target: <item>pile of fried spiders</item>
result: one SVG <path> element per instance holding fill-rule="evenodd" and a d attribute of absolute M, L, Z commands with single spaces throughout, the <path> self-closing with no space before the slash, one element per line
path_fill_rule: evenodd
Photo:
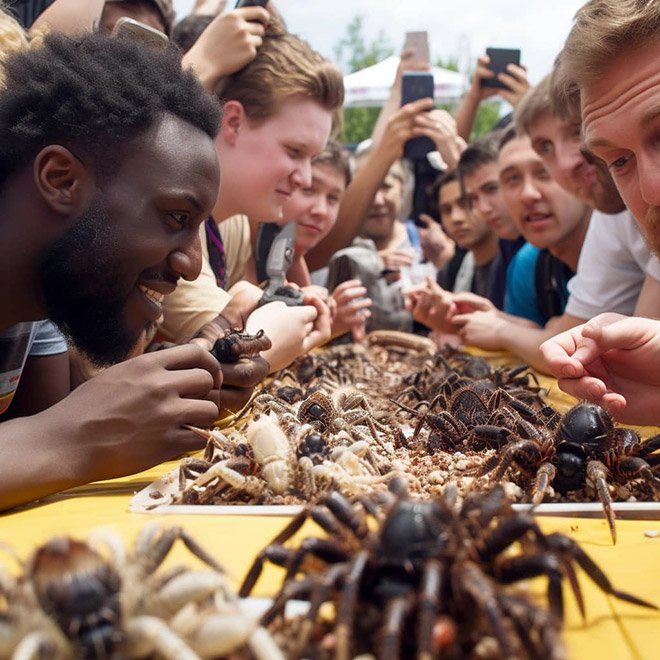
<path fill-rule="evenodd" d="M 103 532 L 81 541 L 68 537 L 54 538 L 35 550 L 18 575 L 0 570 L 0 658 L 66 660 L 70 658 L 197 660 L 203 658 L 235 660 L 365 659 L 394 660 L 405 658 L 521 658 L 558 660 L 566 656 L 561 637 L 566 581 L 584 618 L 585 608 L 577 573 L 579 568 L 604 594 L 641 607 L 657 609 L 655 605 L 617 588 L 576 542 L 563 534 L 544 534 L 530 514 L 514 511 L 502 487 L 461 498 L 452 483 L 438 496 L 425 501 L 409 498 L 405 479 L 393 478 L 386 489 L 350 501 L 338 491 L 331 491 L 320 504 L 306 507 L 256 556 L 236 594 L 221 565 L 182 528 L 160 529 L 153 524 L 143 528 L 133 548 L 127 551 L 119 538 Z M 240 600 L 250 595 L 267 563 L 284 568 L 282 584 L 265 613 L 257 617 L 247 616 Z M 164 566 L 173 544 L 179 540 L 206 566 L 202 570 Z M 547 577 L 547 591 L 535 599 L 523 583 L 536 576 Z M 315 522 L 322 532 L 300 541 L 297 534 L 308 519 Z M 291 599 L 304 606 L 297 615 L 286 611 Z"/>
<path fill-rule="evenodd" d="M 598 406 L 581 402 L 563 413 L 546 402 L 543 390 L 527 366 L 494 367 L 483 358 L 449 347 L 438 349 L 429 340 L 406 334 L 382 331 L 369 335 L 364 345 L 340 345 L 300 358 L 288 369 L 277 373 L 256 397 L 245 420 L 227 431 L 194 429 L 208 440 L 203 458 L 184 458 L 178 471 L 176 492 L 165 501 L 153 493 L 153 504 L 298 504 L 319 501 L 335 488 L 352 498 L 387 489 L 387 483 L 396 476 L 405 479 L 412 497 L 428 498 L 439 494 L 446 483 L 455 482 L 461 495 L 499 483 L 516 502 L 601 501 L 615 542 L 616 534 L 612 501 L 653 501 L 660 496 L 660 435 L 642 441 L 635 430 L 616 426 L 607 412 Z"/>

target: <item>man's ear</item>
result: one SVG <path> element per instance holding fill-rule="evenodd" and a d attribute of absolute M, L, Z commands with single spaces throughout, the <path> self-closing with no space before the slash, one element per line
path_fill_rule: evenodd
<path fill-rule="evenodd" d="M 221 127 L 220 133 L 224 141 L 231 146 L 235 146 L 241 127 L 245 125 L 247 121 L 247 117 L 243 104 L 236 100 L 230 100 L 225 103 L 222 110 Z"/>
<path fill-rule="evenodd" d="M 93 175 L 87 167 L 66 148 L 60 145 L 49 145 L 39 152 L 33 162 L 33 168 L 34 182 L 44 201 L 51 210 L 60 215 L 77 215 L 88 206 L 95 185 Z"/>

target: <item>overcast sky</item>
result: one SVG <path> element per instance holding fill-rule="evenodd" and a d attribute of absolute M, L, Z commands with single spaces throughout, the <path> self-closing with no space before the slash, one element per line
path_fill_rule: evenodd
<path fill-rule="evenodd" d="M 334 59 L 334 47 L 346 34 L 346 27 L 357 14 L 364 16 L 365 34 L 368 40 L 374 40 L 381 30 L 397 53 L 402 48 L 405 31 L 425 30 L 429 32 L 432 59 L 454 56 L 472 64 L 487 46 L 521 48 L 522 62 L 527 66 L 531 82 L 536 83 L 548 71 L 568 32 L 573 15 L 582 4 L 583 0 L 301 0 L 275 0 L 278 8 L 286 19 L 289 29 L 307 40 L 325 56 Z M 179 18 L 185 16 L 194 4 L 193 0 L 173 0 Z M 228 0 L 228 7 L 235 5 L 235 0 Z"/>

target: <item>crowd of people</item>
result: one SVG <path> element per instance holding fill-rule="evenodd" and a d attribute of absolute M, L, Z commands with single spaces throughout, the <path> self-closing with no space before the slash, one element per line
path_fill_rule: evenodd
<path fill-rule="evenodd" d="M 193 14 L 175 23 L 171 0 L 17 0 L 0 10 L 0 219 L 3 289 L 0 310 L 0 508 L 9 508 L 76 485 L 136 472 L 200 447 L 201 438 L 188 428 L 231 422 L 266 376 L 328 341 L 362 341 L 368 331 L 387 328 L 427 334 L 438 342 L 508 350 L 539 370 L 554 375 L 564 391 L 607 407 L 622 423 L 660 424 L 660 151 L 660 0 L 588 0 L 576 15 L 566 43 L 540 84 L 530 86 L 524 67 L 512 64 L 499 76 L 503 89 L 482 86 L 493 74 L 486 56 L 479 58 L 469 89 L 454 114 L 433 107 L 432 98 L 401 104 L 404 72 L 430 68 L 407 49 L 402 52 L 397 76 L 371 136 L 351 154 L 341 143 L 343 78 L 339 68 L 290 31 L 274 4 L 227 9 L 223 0 L 197 0 Z M 265 224 L 295 223 L 296 238 L 287 278 L 302 304 L 261 303 L 264 291 L 257 245 Z M 263 331 L 270 346 L 257 355 L 221 364 L 209 350 L 228 330 Z M 489 134 L 470 139 L 479 104 L 498 92 L 513 109 Z M 436 179 L 428 186 L 419 164 L 403 158 L 405 143 L 424 135 L 436 150 L 423 163 Z"/>

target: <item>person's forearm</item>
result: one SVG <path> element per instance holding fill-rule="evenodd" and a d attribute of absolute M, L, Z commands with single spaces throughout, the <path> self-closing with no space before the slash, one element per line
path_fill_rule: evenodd
<path fill-rule="evenodd" d="M 2 447 L 2 460 L 0 464 L 0 511 L 85 483 L 89 481 L 81 467 L 79 459 L 84 447 L 77 444 L 72 426 L 73 415 L 67 428 L 59 419 L 55 421 L 49 411 L 36 415 L 0 423 L 0 447 Z"/>
<path fill-rule="evenodd" d="M 520 325 L 511 324 L 504 327 L 500 334 L 501 343 L 503 348 L 516 355 L 522 359 L 528 365 L 544 373 L 549 373 L 545 360 L 543 359 L 539 349 L 541 344 L 548 339 L 555 335 L 554 331 L 544 328 L 533 328 Z"/>
<path fill-rule="evenodd" d="M 57 0 L 41 13 L 32 25 L 31 30 L 36 31 L 44 30 L 69 34 L 95 30 L 98 26 L 105 2 L 105 0 Z"/>
<path fill-rule="evenodd" d="M 314 271 L 326 266 L 335 252 L 349 245 L 359 233 L 379 187 L 398 155 L 394 149 L 386 144 L 380 143 L 371 152 L 362 166 L 356 173 L 342 200 L 337 220 L 333 229 L 319 244 L 306 253 L 305 258 L 310 271 Z"/>
<path fill-rule="evenodd" d="M 456 113 L 456 126 L 458 135 L 463 138 L 466 142 L 469 142 L 477 111 L 480 103 L 480 99 L 468 91 L 461 103 Z"/>

